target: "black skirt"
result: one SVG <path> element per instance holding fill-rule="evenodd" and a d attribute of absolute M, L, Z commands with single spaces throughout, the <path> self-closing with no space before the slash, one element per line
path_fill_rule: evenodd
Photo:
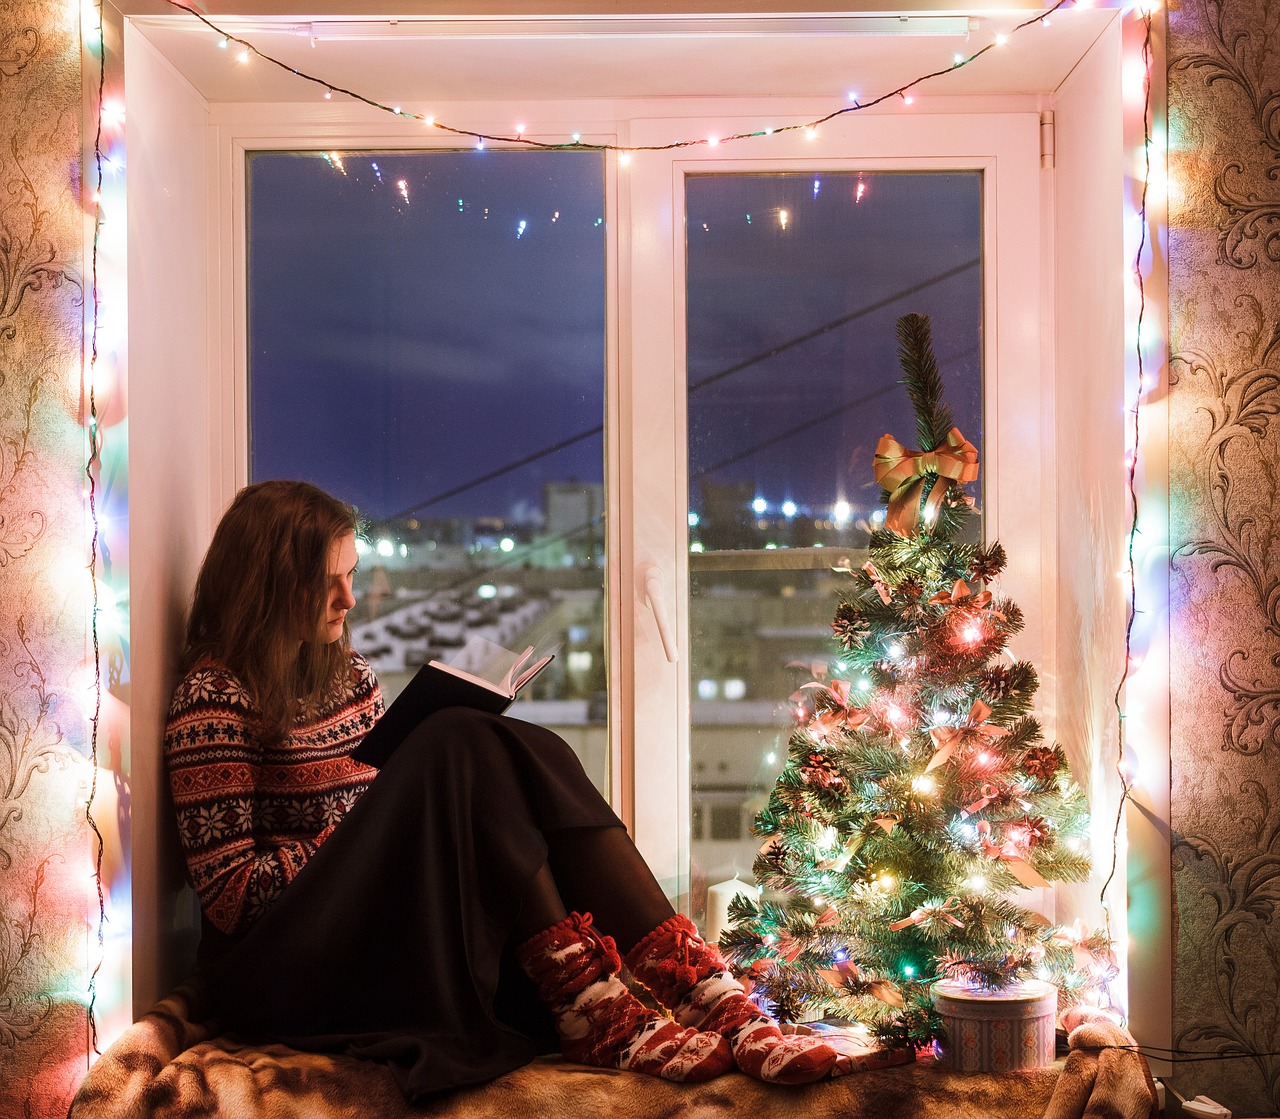
<path fill-rule="evenodd" d="M 527 886 L 547 858 L 546 836 L 571 829 L 622 825 L 591 783 L 569 746 L 550 730 L 509 718 L 455 707 L 430 716 L 404 741 L 352 810 L 259 921 L 233 943 L 205 943 L 202 963 L 214 1009 L 227 1029 L 303 1049 L 347 1052 L 392 1063 L 409 1098 L 493 1079 L 556 1047 L 552 1020 L 512 957 L 512 932 Z"/>

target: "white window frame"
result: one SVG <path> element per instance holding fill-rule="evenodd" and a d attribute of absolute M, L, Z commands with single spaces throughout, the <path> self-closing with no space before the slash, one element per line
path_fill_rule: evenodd
<path fill-rule="evenodd" d="M 1094 700 L 1071 681 L 1058 696 L 1058 669 L 1071 678 L 1076 633 L 1058 633 L 1059 610 L 1071 626 L 1077 603 L 1097 610 L 1110 601 L 1080 566 L 1097 554 L 1110 572 L 1112 545 L 1065 529 L 1055 496 L 1057 411 L 1077 413 L 1113 401 L 1121 295 L 1115 186 L 1122 178 L 1112 33 L 1057 94 L 941 99 L 934 117 L 896 109 L 841 118 L 813 142 L 779 136 L 719 149 L 685 149 L 650 174 L 640 156 L 625 171 L 607 160 L 607 221 L 613 231 L 607 258 L 608 377 L 606 463 L 611 504 L 608 578 L 613 800 L 673 896 L 685 892 L 682 861 L 688 858 L 687 688 L 682 665 L 666 662 L 645 598 L 645 571 L 657 568 L 680 647 L 687 642 L 684 457 L 682 244 L 676 217 L 683 169 L 709 170 L 716 161 L 781 168 L 843 159 L 863 170 L 934 166 L 983 168 L 997 188 L 986 200 L 985 325 L 987 534 L 1005 541 L 1011 560 L 1003 589 L 1021 604 L 1031 624 L 1015 651 L 1037 665 L 1042 679 L 1037 708 L 1050 740 L 1061 723 L 1069 739 L 1097 709 L 1059 711 L 1059 701 Z M 178 628 L 198 563 L 220 512 L 248 474 L 244 435 L 243 332 L 235 323 L 243 298 L 243 176 L 234 153 L 252 148 L 422 147 L 423 133 L 359 106 L 210 103 L 126 20 L 129 206 L 130 555 L 132 680 L 135 1004 L 141 1011 L 185 973 L 190 911 L 174 904 L 181 873 L 174 863 L 158 744 L 171 688 Z M 815 119 L 831 109 L 826 101 L 725 99 L 712 101 L 546 102 L 521 106 L 531 130 L 632 144 L 726 131 L 725 123 Z M 1012 130 L 1027 138 L 1045 104 L 1072 108 L 1076 126 L 1058 131 L 1067 175 L 1041 175 L 1032 142 L 1016 158 L 997 143 Z M 1111 459 L 1095 454 L 1080 481 L 1100 524 L 1116 517 Z M 496 133 L 509 128 L 508 105 L 432 105 L 430 110 Z M 1020 200 L 1017 223 L 991 218 L 991 197 Z M 1091 315 L 1088 337 L 1052 329 L 1055 316 L 1078 323 Z M 1119 418 L 1095 424 L 1104 450 Z M 1086 727 L 1082 740 L 1106 748 L 1106 733 Z M 1071 374 L 1060 390 L 1054 383 L 1055 363 Z M 1091 885 L 1073 900 L 1086 913 Z M 1106 663 L 1082 683 L 1095 689 Z M 910 161 L 906 150 L 931 152 Z"/>
<path fill-rule="evenodd" d="M 1025 606 L 1030 621 L 1017 650 L 1053 680 L 1052 643 L 1044 631 L 1052 625 L 1044 525 L 1053 523 L 1052 492 L 1040 484 L 1042 455 L 1051 462 L 1053 427 L 1024 418 L 1051 416 L 1049 371 L 1041 369 L 1043 315 L 1040 290 L 1039 118 L 1035 112 L 858 117 L 824 129 L 814 141 L 797 134 L 775 138 L 758 157 L 707 147 L 641 155 L 622 169 L 612 153 L 606 160 L 606 477 L 609 495 L 607 624 L 611 687 L 610 750 L 611 798 L 669 896 L 684 904 L 690 883 L 689 686 L 683 663 L 669 662 L 652 612 L 646 579 L 657 570 L 679 649 L 688 649 L 683 195 L 685 175 L 696 173 L 975 170 L 983 174 L 984 501 L 988 538 L 1005 540 L 1011 559 L 1004 589 Z M 219 509 L 249 480 L 246 173 L 249 153 L 265 150 L 458 150 L 458 142 L 434 143 L 382 124 L 316 125 L 311 107 L 211 105 L 210 134 L 216 161 L 218 243 L 217 336 L 231 339 L 214 384 L 215 445 L 232 448 L 213 480 Z M 699 116 L 607 120 L 608 106 L 577 107 L 576 119 L 596 122 L 582 130 L 585 142 L 645 144 L 732 130 L 769 112 L 764 104 L 736 119 Z M 563 134 L 563 113 L 526 112 L 530 136 Z M 478 130 L 501 131 L 502 121 L 479 117 Z M 1001 382 L 1001 368 L 1021 371 Z M 1001 521 L 1001 508 L 1020 510 Z M 453 115 L 478 118 L 460 106 Z"/>
<path fill-rule="evenodd" d="M 1042 290 L 1039 115 L 1033 112 L 854 118 L 809 139 L 802 133 L 772 138 L 758 156 L 711 147 L 680 150 L 668 158 L 635 160 L 622 183 L 628 197 L 630 270 L 625 282 L 623 387 L 628 436 L 644 453 L 645 469 L 634 457 L 623 503 L 632 532 L 623 584 L 634 589 L 630 614 L 633 693 L 633 824 L 636 841 L 670 894 L 688 905 L 690 855 L 689 680 L 683 664 L 670 664 L 644 597 L 644 576 L 655 568 L 670 589 L 665 601 L 681 652 L 689 649 L 685 317 L 684 180 L 689 174 L 770 172 L 979 171 L 983 176 L 983 500 L 986 537 L 1003 540 L 1011 558 L 1002 587 L 1025 608 L 1029 624 L 1018 640 L 1018 655 L 1037 664 L 1042 680 L 1041 705 L 1053 709 L 1055 680 L 1052 583 L 1054 494 L 1041 466 L 1053 459 L 1052 368 L 1041 361 L 1048 344 Z M 675 135 L 723 135 L 749 128 L 759 118 L 633 120 L 628 133 L 631 144 L 663 143 Z M 653 727 L 672 728 L 674 748 L 652 750 Z"/>

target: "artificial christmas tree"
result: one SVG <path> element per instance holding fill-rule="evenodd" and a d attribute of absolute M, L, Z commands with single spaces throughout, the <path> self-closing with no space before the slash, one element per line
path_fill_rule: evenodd
<path fill-rule="evenodd" d="M 868 562 L 854 571 L 832 622 L 841 655 L 793 697 L 797 720 L 786 765 L 755 825 L 764 841 L 754 869 L 764 897 L 735 900 L 721 945 L 762 1002 L 782 1021 L 830 1016 L 863 1022 L 890 1044 L 925 1043 L 945 1034 L 931 998 L 940 979 L 989 993 L 1029 979 L 1049 980 L 1070 1004 L 1105 976 L 1106 937 L 1057 930 L 1034 908 L 1028 889 L 1088 877 L 1087 807 L 1060 747 L 1045 745 L 1030 706 L 1038 683 L 1033 665 L 1010 657 L 1007 643 L 1023 626 L 1018 605 L 985 589 L 1006 565 L 1002 546 L 965 540 L 974 502 L 962 488 L 977 479 L 977 451 L 954 426 L 945 404 L 926 317 L 908 314 L 897 323 L 903 380 L 916 412 L 919 451 L 908 451 L 888 434 L 880 440 L 873 467 L 887 503 L 883 526 L 870 534 Z"/>

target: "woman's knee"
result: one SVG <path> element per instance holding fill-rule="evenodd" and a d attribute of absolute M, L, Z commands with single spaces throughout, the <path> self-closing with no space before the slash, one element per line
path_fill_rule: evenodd
<path fill-rule="evenodd" d="M 493 765 L 495 756 L 505 751 L 494 715 L 465 707 L 450 707 L 433 712 L 421 721 L 392 757 L 402 765 L 415 765 L 429 769 L 443 768 L 454 772 L 478 764 Z"/>

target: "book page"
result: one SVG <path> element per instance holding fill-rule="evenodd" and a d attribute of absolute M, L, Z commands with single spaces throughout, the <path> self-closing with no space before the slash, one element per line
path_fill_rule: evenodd
<path fill-rule="evenodd" d="M 508 677 L 527 653 L 519 654 L 473 633 L 456 656 L 449 661 L 450 666 L 485 681 L 510 694 L 510 681 Z"/>

